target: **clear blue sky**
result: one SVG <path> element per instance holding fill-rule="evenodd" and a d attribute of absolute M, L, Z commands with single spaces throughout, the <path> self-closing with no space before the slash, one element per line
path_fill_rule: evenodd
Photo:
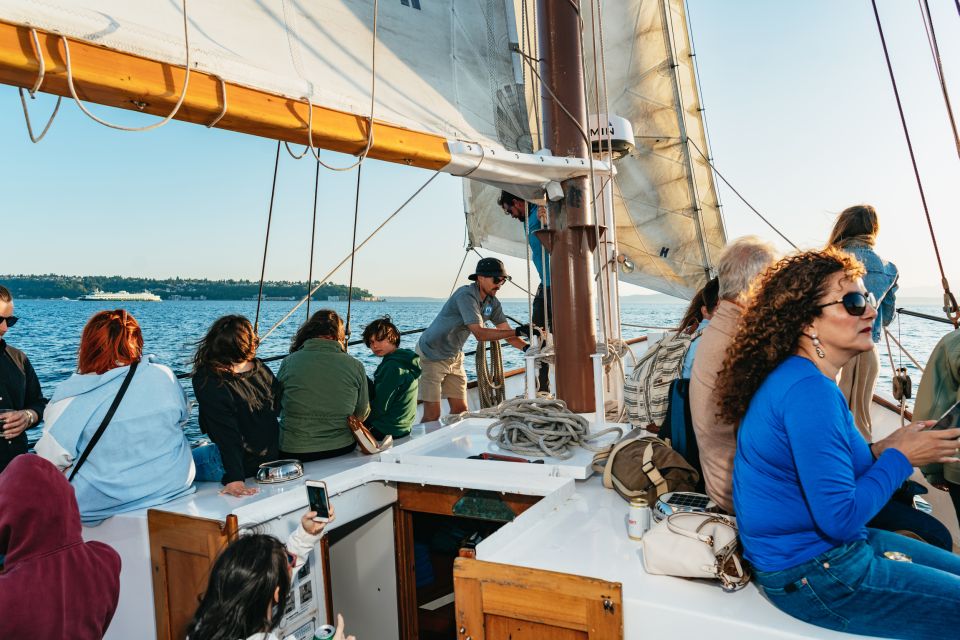
<path fill-rule="evenodd" d="M 717 167 L 749 200 L 801 246 L 822 245 L 835 214 L 850 204 L 869 201 L 882 213 L 879 252 L 899 265 L 905 293 L 935 294 L 939 280 L 869 1 L 845 0 L 794 2 L 689 0 L 707 117 Z M 258 278 L 275 148 L 274 141 L 176 123 L 148 133 L 118 133 L 91 122 L 66 99 L 48 137 L 36 146 L 28 141 L 15 88 L 0 87 L 0 185 L 3 191 L 3 263 L 0 272 L 141 275 L 159 277 Z M 954 289 L 960 289 L 960 257 L 954 249 L 960 228 L 955 193 L 960 167 L 916 2 L 882 0 L 880 8 L 941 248 Z M 385 296 L 446 296 L 463 257 L 464 229 L 460 180 L 443 175 L 358 255 L 355 283 Z M 295 161 L 282 152 L 267 279 L 306 279 L 314 161 Z M 356 175 L 322 171 L 315 276 L 322 276 L 349 251 Z M 429 172 L 370 161 L 364 165 L 359 232 L 361 239 L 428 177 Z M 947 78 L 960 111 L 960 21 L 953 0 L 931 1 Z M 734 195 L 720 186 L 730 238 L 751 232 L 775 238 Z M 55 99 L 43 95 L 30 103 L 35 122 L 44 120 Z M 117 122 L 147 122 L 137 114 L 92 107 Z M 510 259 L 507 267 L 525 281 L 525 263 Z M 346 282 L 345 268 L 332 280 Z M 329 153 L 331 163 L 349 160 Z"/>

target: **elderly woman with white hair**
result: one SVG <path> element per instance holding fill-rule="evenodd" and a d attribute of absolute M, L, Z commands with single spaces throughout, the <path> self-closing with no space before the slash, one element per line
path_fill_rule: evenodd
<path fill-rule="evenodd" d="M 736 333 L 741 314 L 753 280 L 780 256 L 772 245 L 754 236 L 746 236 L 731 242 L 720 257 L 717 265 L 720 298 L 709 325 L 701 335 L 690 378 L 690 408 L 699 451 L 706 491 L 715 502 L 728 512 L 733 513 L 732 486 L 733 461 L 736 444 L 735 425 L 717 420 L 718 406 L 714 394 L 717 379 L 728 347 Z"/>

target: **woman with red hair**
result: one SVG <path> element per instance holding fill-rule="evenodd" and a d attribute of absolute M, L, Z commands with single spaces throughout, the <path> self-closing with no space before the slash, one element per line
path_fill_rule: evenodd
<path fill-rule="evenodd" d="M 115 514 L 158 505 L 193 491 L 194 467 L 189 445 L 182 429 L 189 415 L 185 394 L 171 370 L 155 362 L 152 356 L 142 357 L 143 337 L 137 321 L 124 309 L 96 313 L 84 328 L 79 349 L 77 373 L 58 386 L 45 412 L 45 432 L 36 445 L 36 452 L 67 473 L 74 487 L 83 524 L 96 524 Z"/>

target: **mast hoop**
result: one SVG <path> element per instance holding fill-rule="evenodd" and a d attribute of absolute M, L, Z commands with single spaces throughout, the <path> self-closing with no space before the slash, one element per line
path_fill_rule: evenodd
<path fill-rule="evenodd" d="M 191 70 L 190 59 L 189 32 L 189 23 L 187 11 L 187 0 L 182 0 L 182 6 L 184 30 L 185 68 L 184 84 L 180 96 L 171 113 L 161 120 L 152 124 L 140 127 L 131 127 L 115 124 L 102 119 L 95 115 L 85 107 L 77 94 L 73 78 L 71 59 L 68 39 L 62 35 L 60 37 L 64 47 L 67 82 L 69 92 L 80 110 L 86 115 L 101 125 L 118 130 L 132 132 L 142 132 L 156 129 L 170 122 L 180 110 L 187 94 Z"/>
<path fill-rule="evenodd" d="M 45 136 L 49 130 L 59 110 L 62 100 L 62 96 L 58 96 L 54 109 L 42 131 L 39 135 L 35 137 L 26 100 L 23 87 L 18 87 L 21 102 L 27 128 L 29 138 L 35 144 L 40 142 Z M 38 36 L 35 28 L 31 28 L 30 31 L 35 51 L 37 55 L 38 63 L 38 74 L 33 86 L 27 90 L 32 100 L 37 96 L 35 95 L 40 89 L 45 77 L 45 59 L 40 45 Z"/>

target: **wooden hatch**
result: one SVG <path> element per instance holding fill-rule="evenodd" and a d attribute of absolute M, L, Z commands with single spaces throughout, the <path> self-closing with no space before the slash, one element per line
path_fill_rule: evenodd
<path fill-rule="evenodd" d="M 206 586 L 212 564 L 225 545 L 238 536 L 238 524 L 236 515 L 228 515 L 225 522 L 150 509 L 148 513 L 148 521 L 157 639 L 162 640 L 179 640 L 185 637 L 187 625 L 193 617 Z"/>
<path fill-rule="evenodd" d="M 622 589 L 621 584 L 586 577 L 488 562 L 459 557 L 454 564 L 455 600 L 458 640 L 617 640 L 623 638 Z"/>

